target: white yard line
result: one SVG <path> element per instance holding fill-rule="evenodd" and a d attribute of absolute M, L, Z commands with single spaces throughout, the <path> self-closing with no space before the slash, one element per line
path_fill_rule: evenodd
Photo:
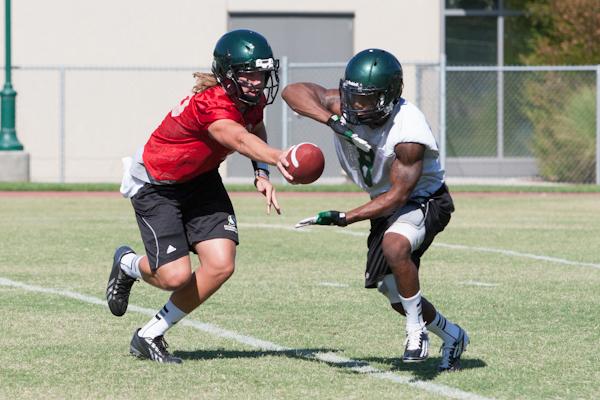
<path fill-rule="evenodd" d="M 341 288 L 345 288 L 349 287 L 349 285 L 335 282 L 319 282 L 318 284 L 319 286 L 334 287 Z"/>
<path fill-rule="evenodd" d="M 244 227 L 253 228 L 261 228 L 268 229 L 285 230 L 292 231 L 300 233 L 311 233 L 311 227 L 299 228 L 294 228 L 294 226 L 282 225 L 267 224 L 261 223 L 238 223 L 238 226 L 242 228 Z"/>
<path fill-rule="evenodd" d="M 463 281 L 465 282 L 460 282 L 461 284 L 469 286 L 491 287 L 496 287 L 500 285 L 498 284 L 481 282 L 477 281 Z"/>
<path fill-rule="evenodd" d="M 597 269 L 600 269 L 600 264 L 588 263 L 575 261 L 553 257 L 520 252 L 509 250 L 482 247 L 459 245 L 453 244 L 437 243 L 433 242 L 432 246 L 447 248 L 452 249 L 472 251 L 492 253 L 501 254 L 506 256 L 510 256 L 533 259 L 543 261 L 566 265 L 589 267 Z"/>
<path fill-rule="evenodd" d="M 371 366 L 365 361 L 351 359 L 340 356 L 332 352 L 304 352 L 298 349 L 297 354 L 305 359 L 316 359 L 323 362 L 347 369 L 376 378 L 390 381 L 413 387 L 449 398 L 471 400 L 488 400 L 488 398 L 447 386 L 424 381 L 417 380 L 413 377 L 399 375 L 391 372 L 377 369 Z M 178 325 L 185 325 L 215 336 L 228 339 L 251 346 L 251 347 L 269 351 L 294 351 L 295 349 L 279 345 L 275 343 L 259 339 L 221 328 L 215 325 L 189 319 L 183 319 Z M 96 305 L 107 306 L 105 300 L 71 291 L 49 288 L 23 283 L 0 277 L 0 286 L 12 287 L 27 291 L 61 296 Z M 153 316 L 157 314 L 155 310 L 129 304 L 128 311 Z"/>
<path fill-rule="evenodd" d="M 566 265 L 588 267 L 600 269 L 600 264 L 581 262 L 549 256 L 518 252 L 516 251 L 493 248 L 482 247 L 442 243 L 438 242 L 433 242 L 432 246 L 437 247 L 477 252 L 493 253 L 508 256 L 532 259 Z M 293 231 L 301 233 L 307 233 L 311 232 L 311 228 L 304 228 L 296 229 L 292 226 L 264 224 L 242 223 L 241 227 L 255 228 L 276 229 Z M 331 232 L 360 237 L 367 237 L 367 232 L 361 232 L 335 227 L 331 227 Z"/>

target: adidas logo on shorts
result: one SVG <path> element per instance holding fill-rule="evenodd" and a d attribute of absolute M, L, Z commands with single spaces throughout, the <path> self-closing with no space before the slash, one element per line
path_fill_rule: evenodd
<path fill-rule="evenodd" d="M 235 219 L 233 215 L 228 215 L 227 221 L 228 219 L 228 224 L 224 225 L 224 229 L 230 231 L 237 233 L 237 228 Z"/>

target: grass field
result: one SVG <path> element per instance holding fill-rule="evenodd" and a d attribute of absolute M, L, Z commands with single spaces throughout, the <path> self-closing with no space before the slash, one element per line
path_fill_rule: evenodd
<path fill-rule="evenodd" d="M 301 232 L 290 229 L 297 220 L 324 209 L 348 209 L 366 200 L 361 194 L 286 193 L 279 197 L 285 214 L 265 216 L 263 200 L 257 195 L 233 194 L 240 228 L 236 273 L 214 297 L 168 333 L 170 350 L 185 360 L 180 367 L 141 361 L 127 355 L 131 333 L 164 304 L 168 294 L 140 282 L 133 287 L 130 310 L 123 318 L 113 317 L 104 305 L 103 297 L 114 248 L 125 242 L 141 250 L 141 243 L 131 208 L 126 200 L 110 195 L 65 196 L 22 194 L 0 196 L 0 398 L 189 399 L 425 399 L 452 398 L 545 399 L 549 398 L 594 399 L 600 395 L 600 194 L 455 194 L 457 210 L 447 230 L 441 234 L 423 259 L 421 282 L 423 292 L 448 318 L 461 324 L 471 335 L 471 345 L 463 357 L 463 372 L 437 375 L 439 338 L 433 336 L 430 360 L 420 365 L 401 364 L 404 321 L 388 307 L 386 299 L 375 291 L 362 289 L 368 225 L 362 222 L 346 228 L 320 227 Z"/>

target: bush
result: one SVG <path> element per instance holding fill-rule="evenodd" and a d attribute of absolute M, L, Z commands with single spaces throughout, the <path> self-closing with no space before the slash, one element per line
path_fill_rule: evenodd
<path fill-rule="evenodd" d="M 532 100 L 533 106 L 527 113 L 534 125 L 533 151 L 537 160 L 540 174 L 545 180 L 553 181 L 579 183 L 595 183 L 595 165 L 596 161 L 595 152 L 595 103 L 596 99 L 595 86 L 570 86 L 567 81 L 552 74 L 545 79 L 543 84 L 539 82 L 531 85 L 528 96 Z"/>

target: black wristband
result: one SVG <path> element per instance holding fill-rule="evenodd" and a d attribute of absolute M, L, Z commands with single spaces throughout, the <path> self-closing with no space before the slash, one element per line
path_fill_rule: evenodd
<path fill-rule="evenodd" d="M 328 119 L 326 123 L 329 126 L 333 128 L 333 124 L 334 125 L 340 122 L 340 120 L 341 120 L 339 116 L 335 114 L 332 114 Z"/>
<path fill-rule="evenodd" d="M 326 123 L 335 133 L 346 136 L 346 131 L 350 131 L 349 130 L 345 123 L 343 123 L 339 115 L 333 114 L 332 114 Z"/>
<path fill-rule="evenodd" d="M 259 168 L 255 170 L 254 173 L 255 178 L 262 177 L 268 179 L 270 175 L 268 170 L 262 169 L 263 168 Z"/>
<path fill-rule="evenodd" d="M 340 212 L 339 214 L 338 221 L 339 221 L 338 225 L 342 227 L 348 226 L 347 225 L 346 215 L 344 212 Z"/>
<path fill-rule="evenodd" d="M 253 168 L 255 172 L 255 176 L 258 170 L 260 170 L 265 172 L 267 176 L 267 178 L 270 174 L 269 169 L 269 165 L 263 162 L 259 162 L 252 160 L 251 160 Z"/>

